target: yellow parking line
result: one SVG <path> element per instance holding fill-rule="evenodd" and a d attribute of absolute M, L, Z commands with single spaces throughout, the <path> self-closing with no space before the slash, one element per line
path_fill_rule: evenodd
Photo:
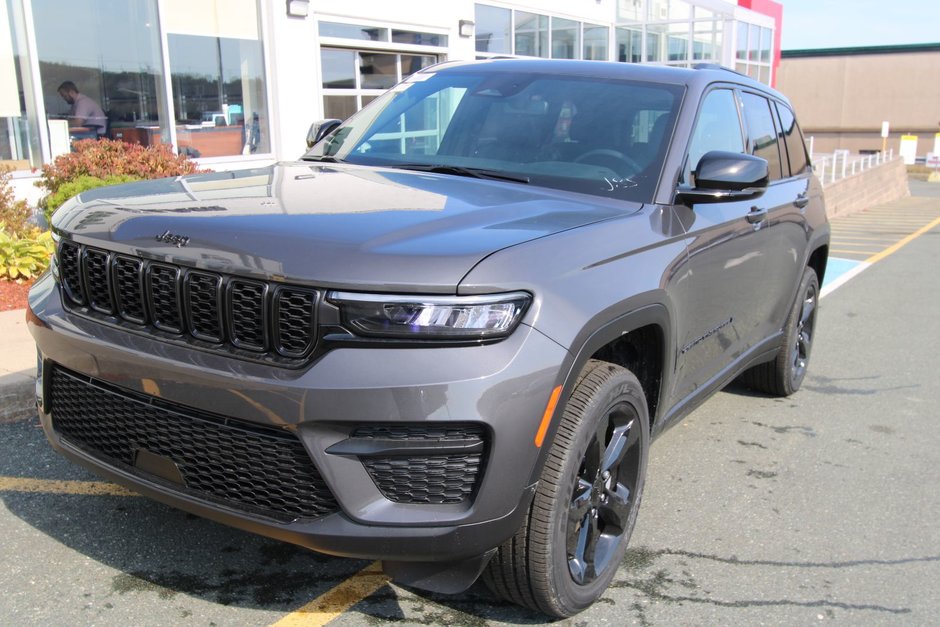
<path fill-rule="evenodd" d="M 381 572 L 381 562 L 374 562 L 341 583 L 275 623 L 270 627 L 319 627 L 325 625 L 342 614 L 351 607 L 375 592 L 389 581 L 388 576 Z"/>
<path fill-rule="evenodd" d="M 918 237 L 929 231 L 935 227 L 940 226 L 940 216 L 930 223 L 924 226 L 915 232 L 909 235 L 893 245 L 867 259 L 867 263 L 874 263 L 881 260 L 895 252 Z"/>
<path fill-rule="evenodd" d="M 139 496 L 133 492 L 115 484 L 105 482 L 89 481 L 73 481 L 37 479 L 13 477 L 0 477 L 0 491 L 35 493 L 43 493 L 102 496 Z"/>

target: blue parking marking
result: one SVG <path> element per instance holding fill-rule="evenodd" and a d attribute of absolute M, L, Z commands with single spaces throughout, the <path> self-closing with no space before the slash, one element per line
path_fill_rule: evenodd
<path fill-rule="evenodd" d="M 862 261 L 833 257 L 829 256 L 825 274 L 824 285 L 828 286 L 836 282 L 839 278 L 860 266 L 863 262 Z"/>
<path fill-rule="evenodd" d="M 827 264 L 824 283 L 820 291 L 820 298 L 824 297 L 848 281 L 871 265 L 869 262 L 833 257 L 829 257 Z"/>

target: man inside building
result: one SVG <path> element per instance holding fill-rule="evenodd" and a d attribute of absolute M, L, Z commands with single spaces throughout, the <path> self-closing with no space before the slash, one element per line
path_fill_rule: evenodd
<path fill-rule="evenodd" d="M 70 132 L 73 136 L 87 132 L 90 137 L 99 137 L 105 134 L 106 130 L 107 119 L 99 104 L 85 94 L 81 94 L 73 81 L 65 81 L 57 89 L 58 93 L 70 106 L 68 121 Z"/>

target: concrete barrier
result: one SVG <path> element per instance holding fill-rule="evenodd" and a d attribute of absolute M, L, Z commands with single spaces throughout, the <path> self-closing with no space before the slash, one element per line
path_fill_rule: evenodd
<path fill-rule="evenodd" d="M 882 164 L 825 185 L 824 192 L 828 216 L 832 218 L 837 216 L 846 215 L 867 209 L 874 206 L 910 196 L 906 167 L 902 159 L 897 158 Z"/>

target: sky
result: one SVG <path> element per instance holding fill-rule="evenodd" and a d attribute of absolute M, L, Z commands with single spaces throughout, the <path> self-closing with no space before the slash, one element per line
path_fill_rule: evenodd
<path fill-rule="evenodd" d="M 940 0 L 777 0 L 783 4 L 782 50 L 931 43 L 940 43 Z"/>

